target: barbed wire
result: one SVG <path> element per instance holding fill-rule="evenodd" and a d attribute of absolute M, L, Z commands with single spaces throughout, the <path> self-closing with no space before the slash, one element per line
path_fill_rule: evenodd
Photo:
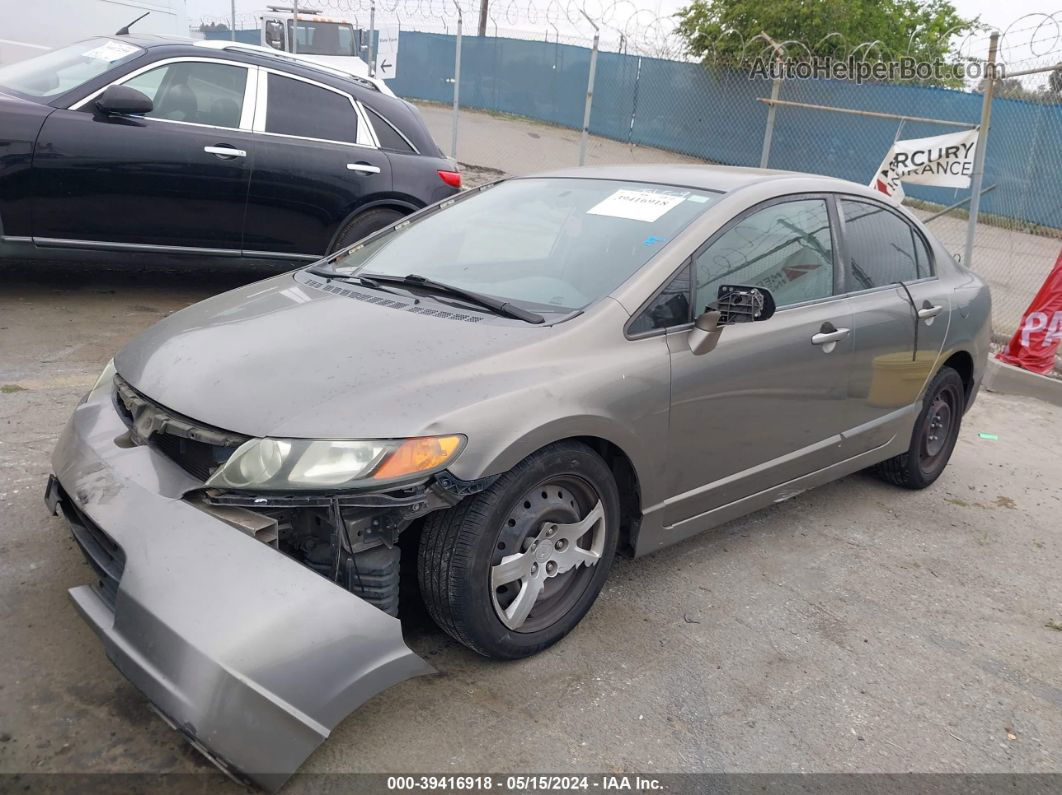
<path fill-rule="evenodd" d="M 745 40 L 737 31 L 726 31 L 701 52 L 693 53 L 678 30 L 678 17 L 638 6 L 634 0 L 493 0 L 487 5 L 487 35 L 584 44 L 592 40 L 593 32 L 584 14 L 601 27 L 601 49 L 675 60 L 702 60 L 711 64 L 763 58 L 803 59 L 828 45 L 836 58 L 861 62 L 895 60 L 915 53 L 918 31 L 912 33 L 903 52 L 878 41 L 849 42 L 844 35 L 836 31 L 811 44 L 797 40 L 775 41 L 763 33 Z M 377 24 L 396 24 L 402 29 L 453 34 L 460 6 L 467 30 L 476 26 L 480 0 L 318 0 L 313 6 L 347 19 L 360 27 L 367 27 L 372 12 Z M 1023 14 L 1001 30 L 997 61 L 1012 69 L 1051 65 L 1062 61 L 1062 10 L 1052 13 Z M 957 29 L 945 31 L 939 38 L 958 61 L 984 61 L 988 50 L 989 28 L 980 26 L 962 36 Z M 238 14 L 236 22 L 239 27 L 258 27 L 255 14 Z M 230 17 L 220 14 L 201 18 L 204 24 L 231 24 Z"/>

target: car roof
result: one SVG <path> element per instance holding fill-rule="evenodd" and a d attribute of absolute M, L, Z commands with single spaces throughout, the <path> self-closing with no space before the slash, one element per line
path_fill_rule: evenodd
<path fill-rule="evenodd" d="M 655 163 L 649 164 L 597 166 L 561 169 L 534 175 L 544 177 L 567 177 L 645 182 L 694 188 L 727 193 L 757 183 L 796 178 L 822 180 L 824 190 L 852 189 L 859 188 L 862 193 L 862 186 L 835 178 L 790 171 L 717 165 Z"/>
<path fill-rule="evenodd" d="M 298 75 L 320 80 L 330 79 L 354 84 L 366 90 L 382 93 L 375 79 L 356 75 L 337 67 L 330 66 L 293 54 L 279 52 L 267 47 L 228 40 L 195 39 L 185 36 L 162 34 L 130 34 L 102 37 L 128 42 L 147 50 L 163 47 L 182 51 L 181 54 L 202 56 L 213 53 L 218 57 L 232 58 L 253 64 L 265 65 Z"/>

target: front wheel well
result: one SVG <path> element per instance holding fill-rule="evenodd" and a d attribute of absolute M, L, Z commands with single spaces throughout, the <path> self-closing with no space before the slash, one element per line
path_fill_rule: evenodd
<path fill-rule="evenodd" d="M 587 445 L 605 460 L 615 479 L 620 497 L 621 520 L 619 544 L 619 549 L 625 557 L 633 556 L 633 547 L 641 517 L 641 505 L 640 486 L 637 473 L 628 455 L 615 444 L 603 438 L 591 436 L 582 436 L 569 439 Z"/>
<path fill-rule="evenodd" d="M 392 199 L 382 199 L 358 207 L 350 212 L 334 227 L 327 250 L 330 254 L 336 249 L 340 238 L 346 229 L 358 218 L 368 212 L 379 209 L 395 211 L 404 216 L 418 211 L 421 207 L 402 200 Z"/>
<path fill-rule="evenodd" d="M 972 356 L 967 351 L 957 351 L 950 356 L 941 367 L 949 367 L 957 372 L 962 380 L 964 388 L 965 403 L 968 407 L 973 392 L 974 384 L 974 364 Z"/>

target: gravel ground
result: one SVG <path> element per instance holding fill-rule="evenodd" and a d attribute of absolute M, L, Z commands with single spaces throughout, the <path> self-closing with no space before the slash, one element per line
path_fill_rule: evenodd
<path fill-rule="evenodd" d="M 408 640 L 441 674 L 409 681 L 382 694 L 345 721 L 304 767 L 304 772 L 807 772 L 1062 772 L 1062 410 L 1033 401 L 983 393 L 967 418 L 951 466 L 933 489 L 902 492 L 860 473 L 638 561 L 619 561 L 599 601 L 581 627 L 551 651 L 510 665 L 486 661 L 451 641 L 414 610 L 406 620 Z M 253 277 L 245 273 L 110 273 L 46 270 L 14 266 L 0 269 L 0 688 L 0 773 L 191 772 L 176 789 L 217 789 L 209 766 L 149 710 L 143 698 L 109 665 L 95 637 L 77 616 L 64 591 L 91 578 L 61 520 L 47 516 L 42 500 L 51 448 L 73 406 L 117 347 L 167 313 Z"/>

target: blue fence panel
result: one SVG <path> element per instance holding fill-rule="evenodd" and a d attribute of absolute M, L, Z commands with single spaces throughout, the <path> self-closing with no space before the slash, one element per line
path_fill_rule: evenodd
<path fill-rule="evenodd" d="M 236 29 L 234 38 L 229 31 L 209 31 L 204 33 L 204 38 L 210 40 L 223 40 L 227 41 L 234 40 L 239 43 L 261 45 L 261 32 L 257 27 L 252 29 Z"/>
<path fill-rule="evenodd" d="M 724 164 L 754 166 L 759 164 L 768 106 L 756 99 L 770 96 L 770 81 L 750 79 L 745 71 L 614 53 L 600 53 L 590 129 L 594 134 L 626 142 L 673 151 Z M 577 129 L 581 127 L 590 54 L 588 48 L 545 42 L 470 36 L 463 39 L 461 106 L 510 113 Z M 1062 104 L 1044 104 L 1012 99 L 996 99 L 986 161 L 985 186 L 999 186 L 982 200 L 982 211 L 1062 229 Z M 865 184 L 869 182 L 898 132 L 898 121 L 779 106 L 769 162 L 770 167 L 827 174 Z M 784 82 L 780 98 L 815 104 L 940 119 L 976 124 L 980 118 L 981 95 L 942 88 L 891 84 L 857 84 L 829 79 Z M 450 103 L 455 37 L 437 34 L 402 32 L 400 75 L 389 84 L 399 96 Z M 964 198 L 969 191 L 909 185 L 904 190 L 914 197 L 947 205 Z M 902 139 L 929 136 L 960 129 L 925 123 L 906 123 L 901 130 Z"/>

